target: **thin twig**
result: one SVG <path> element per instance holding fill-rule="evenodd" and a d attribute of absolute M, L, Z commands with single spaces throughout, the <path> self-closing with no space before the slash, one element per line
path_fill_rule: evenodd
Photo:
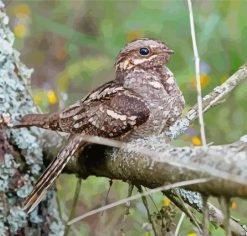
<path fill-rule="evenodd" d="M 109 181 L 109 186 L 105 199 L 103 204 L 101 205 L 103 206 L 107 204 L 107 200 L 111 189 L 113 182 L 111 178 Z M 105 211 L 102 211 L 101 216 L 103 216 L 104 212 Z"/>
<path fill-rule="evenodd" d="M 128 198 L 122 199 L 113 203 L 107 205 L 103 207 L 98 208 L 80 216 L 75 218 L 67 223 L 69 225 L 73 224 L 87 217 L 105 210 L 107 210 L 122 204 L 125 204 L 126 202 L 135 200 L 141 198 L 142 196 L 146 196 L 154 193 L 162 191 L 166 191 L 174 188 L 188 186 L 188 185 L 192 185 L 200 183 L 204 183 L 208 181 L 208 179 L 206 178 L 202 178 L 200 179 L 184 181 L 177 183 L 164 186 L 160 187 L 147 191 L 146 191 L 141 194 L 140 193 L 132 196 Z"/>
<path fill-rule="evenodd" d="M 203 209 L 203 236 L 208 236 L 209 224 L 209 215 L 208 200 L 208 196 L 204 195 L 202 195 Z"/>
<path fill-rule="evenodd" d="M 155 202 L 152 196 L 150 194 L 149 197 L 155 208 L 157 212 L 161 217 L 162 215 L 159 211 L 158 207 Z M 146 192 L 147 190 L 147 188 L 143 188 L 145 189 Z"/>
<path fill-rule="evenodd" d="M 170 192 L 166 192 L 164 193 L 175 205 L 187 215 L 188 216 L 193 225 L 194 224 L 201 233 L 202 231 L 202 226 L 198 219 L 195 216 L 190 210 L 185 203 L 181 197 L 181 196 L 172 191 Z"/>
<path fill-rule="evenodd" d="M 142 198 L 141 196 L 142 200 L 147 212 L 149 222 L 151 223 L 153 230 L 155 236 L 158 236 L 159 235 L 155 226 L 155 223 L 152 218 L 151 213 L 149 209 L 148 202 L 146 196 L 142 196 Z M 140 194 L 143 194 L 143 190 L 141 186 L 137 186 L 137 188 Z"/>
<path fill-rule="evenodd" d="M 163 230 L 165 226 L 164 223 L 164 217 L 162 213 L 161 215 L 161 212 L 158 208 L 158 207 L 155 202 L 152 196 L 153 195 L 149 195 L 149 197 L 154 206 L 156 210 L 156 212 L 159 216 L 161 220 L 161 225 Z M 149 190 L 145 187 L 144 186 L 145 191 L 147 191 Z"/>
<path fill-rule="evenodd" d="M 186 216 L 184 212 L 182 212 L 181 216 L 178 223 L 175 231 L 174 236 L 178 236 L 179 231 L 181 227 L 182 223 L 185 218 L 185 216 Z"/>
<path fill-rule="evenodd" d="M 125 207 L 124 220 L 123 218 L 124 222 L 129 214 L 130 204 L 131 206 L 130 201 L 128 201 L 129 202 L 126 202 Z M 133 184 L 129 182 L 128 185 L 128 193 L 127 197 L 130 197 L 132 194 L 134 187 L 134 185 Z"/>
<path fill-rule="evenodd" d="M 62 211 L 61 204 L 58 194 L 56 194 L 56 200 L 58 212 L 61 220 L 62 219 L 63 219 L 62 215 Z M 57 189 L 57 181 L 55 181 L 55 189 Z"/>
<path fill-rule="evenodd" d="M 155 208 L 157 213 L 160 217 L 161 220 L 162 218 L 161 223 L 162 221 L 162 229 L 164 225 L 164 224 L 163 220 L 163 216 L 159 210 L 158 207 L 155 202 L 152 196 L 150 194 L 149 197 Z M 147 191 L 149 190 L 145 187 L 144 186 L 145 191 Z"/>
<path fill-rule="evenodd" d="M 224 214 L 224 218 L 223 225 L 225 230 L 225 234 L 226 236 L 230 236 L 232 235 L 230 225 L 230 198 L 222 196 L 220 198 L 220 203 L 222 210 L 222 211 Z"/>
<path fill-rule="evenodd" d="M 74 216 L 76 207 L 79 197 L 81 187 L 82 179 L 78 178 L 77 181 L 75 192 L 74 194 L 72 206 L 68 221 L 70 221 Z M 67 236 L 69 232 L 70 228 L 70 226 L 67 222 L 64 233 L 64 236 Z"/>
<path fill-rule="evenodd" d="M 193 193 L 184 189 L 175 189 L 175 195 L 180 194 L 176 196 L 183 198 L 182 199 L 194 209 L 201 213 L 203 212 L 203 207 L 201 198 L 201 194 L 197 193 L 193 194 Z M 214 227 L 219 227 L 219 226 L 223 228 L 225 216 L 224 217 L 224 212 L 217 208 L 209 202 L 208 201 L 209 215 L 209 219 L 212 224 L 216 226 Z M 244 225 L 243 227 L 239 222 L 240 221 L 235 221 L 234 219 L 230 219 L 230 228 L 233 236 L 247 235 L 247 232 Z M 177 206 L 176 202 L 172 201 L 176 204 Z M 174 192 L 173 190 L 172 193 Z"/>
<path fill-rule="evenodd" d="M 127 218 L 130 213 L 130 210 L 129 212 L 131 204 L 130 201 L 127 201 L 125 204 L 124 216 L 123 217 L 120 232 L 121 230 L 121 234 L 122 236 L 126 235 L 124 233 L 124 224 L 127 219 Z M 134 187 L 134 185 L 129 181 L 127 181 L 128 185 L 128 193 L 127 198 L 128 198 L 132 195 Z"/>
<path fill-rule="evenodd" d="M 104 226 L 106 226 L 106 222 L 107 218 L 105 214 L 104 215 L 105 211 L 102 211 L 100 216 L 99 223 L 99 232 L 103 233 L 106 227 Z M 106 194 L 105 198 L 102 204 L 101 203 L 102 208 L 103 206 L 107 205 L 107 202 L 110 191 L 113 183 L 112 179 L 109 179 L 109 185 L 108 190 Z"/>
<path fill-rule="evenodd" d="M 195 61 L 196 80 L 197 94 L 198 110 L 199 118 L 200 130 L 203 147 L 204 146 L 206 145 L 206 139 L 204 121 L 203 117 L 202 100 L 201 86 L 200 77 L 200 60 L 197 45 L 195 33 L 194 19 L 193 14 L 192 5 L 191 0 L 187 0 L 189 12 L 190 23 L 192 42 L 194 55 Z"/>

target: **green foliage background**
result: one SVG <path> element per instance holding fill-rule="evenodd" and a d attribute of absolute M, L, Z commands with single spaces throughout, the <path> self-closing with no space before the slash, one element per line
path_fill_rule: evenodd
<path fill-rule="evenodd" d="M 21 52 L 21 56 L 24 63 L 35 69 L 32 78 L 32 88 L 34 99 L 44 112 L 50 112 L 55 111 L 73 102 L 87 94 L 90 90 L 105 82 L 114 78 L 114 60 L 118 52 L 126 42 L 138 37 L 150 37 L 159 39 L 165 42 L 176 52 L 168 66 L 174 73 L 186 99 L 186 110 L 196 103 L 196 97 L 194 63 L 190 31 L 187 2 L 180 0 L 166 0 L 162 1 L 140 0 L 131 1 L 127 0 L 114 1 L 100 0 L 71 0 L 27 1 L 15 0 L 6 2 L 11 25 L 16 35 L 16 46 Z M 193 1 L 198 48 L 201 60 L 202 86 L 204 95 L 220 84 L 241 66 L 246 60 L 247 45 L 246 41 L 247 35 L 247 0 L 200 1 Z M 230 94 L 226 102 L 217 107 L 212 109 L 205 115 L 207 142 L 218 144 L 227 143 L 235 140 L 247 132 L 246 118 L 247 114 L 246 100 L 247 88 L 247 82 Z M 104 216 L 97 215 L 88 218 L 73 227 L 71 235 L 98 235 L 102 235 L 103 229 L 106 235 L 119 234 L 123 232 L 127 235 L 146 235 L 153 234 L 142 228 L 143 223 L 147 221 L 146 212 L 141 202 L 133 202 L 131 210 L 131 214 L 125 222 L 122 221 L 124 210 L 121 206 L 104 213 Z M 81 195 L 76 214 L 81 214 L 104 204 L 106 194 L 108 190 L 108 180 L 92 177 L 83 182 Z M 76 179 L 72 176 L 62 176 L 58 181 L 59 196 L 63 212 L 68 215 L 72 200 Z M 199 134 L 198 124 L 194 123 L 187 133 L 174 142 L 178 145 L 191 145 Z M 111 190 L 107 201 L 111 202 L 127 196 L 127 185 L 116 181 Z M 246 222 L 246 208 L 241 200 L 237 200 L 237 209 L 233 210 L 235 216 Z M 192 225 L 186 221 L 182 226 L 181 235 L 185 235 L 194 230 Z M 163 203 L 163 197 L 157 193 L 154 198 L 159 209 Z M 221 230 L 215 230 L 212 226 L 212 235 L 225 235 Z"/>

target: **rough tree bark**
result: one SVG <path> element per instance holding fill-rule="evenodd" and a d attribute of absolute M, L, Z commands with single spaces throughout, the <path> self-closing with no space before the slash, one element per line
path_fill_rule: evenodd
<path fill-rule="evenodd" d="M 246 183 L 247 177 L 246 165 L 247 155 L 247 139 L 245 135 L 239 141 L 229 145 L 201 147 L 186 147 L 178 148 L 165 144 L 164 135 L 174 138 L 185 131 L 191 122 L 197 118 L 197 110 L 195 105 L 188 114 L 160 136 L 137 140 L 127 145 L 97 138 L 85 137 L 85 139 L 98 143 L 106 142 L 113 146 L 121 147 L 121 149 L 112 148 L 96 144 L 90 145 L 81 153 L 79 157 L 72 160 L 64 172 L 73 173 L 85 179 L 89 175 L 103 176 L 115 179 L 119 179 L 152 188 L 170 183 L 200 178 L 208 178 L 209 182 L 188 186 L 188 189 L 206 194 L 232 196 L 247 197 L 247 187 Z M 10 235 L 18 233 L 18 235 L 32 235 L 36 234 L 63 235 L 64 228 L 55 206 L 54 191 L 50 190 L 45 201 L 28 217 L 22 210 L 21 205 L 31 188 L 33 183 L 44 167 L 43 157 L 48 163 L 56 150 L 58 137 L 54 134 L 47 136 L 47 133 L 35 128 L 16 130 L 7 127 L 3 124 L 8 118 L 7 114 L 11 114 L 12 122 L 16 122 L 22 115 L 37 111 L 28 91 L 27 82 L 30 78 L 32 72 L 19 61 L 19 54 L 13 47 L 14 37 L 8 27 L 8 18 L 4 12 L 4 5 L 0 0 L 0 112 L 2 116 L 0 131 L 0 220 L 0 235 Z M 204 111 L 217 104 L 228 93 L 243 80 L 247 78 L 247 66 L 245 65 L 222 85 L 218 87 L 210 94 L 204 98 L 203 104 Z M 202 203 L 200 194 L 182 189 L 175 189 L 186 202 L 199 211 L 202 211 Z M 216 221 L 218 226 L 223 224 L 223 215 L 218 209 L 210 205 L 210 220 Z M 234 235 L 245 235 L 246 231 L 236 222 L 231 220 L 231 228 Z M 44 140 L 49 138 L 51 142 L 49 147 L 45 144 Z M 60 143 L 57 148 L 62 148 Z"/>
<path fill-rule="evenodd" d="M 43 140 L 41 139 L 42 131 L 37 129 L 23 130 L 12 130 L 7 128 L 2 124 L 4 119 L 9 119 L 4 114 L 11 114 L 11 120 L 16 121 L 25 114 L 32 112 L 37 112 L 27 88 L 27 84 L 30 79 L 32 71 L 20 62 L 19 57 L 19 53 L 13 48 L 14 36 L 8 26 L 9 20 L 4 11 L 4 4 L 0 0 L 0 113 L 3 119 L 0 120 L 0 235 L 59 235 L 63 235 L 63 231 L 64 227 L 58 214 L 57 210 L 54 206 L 54 196 L 53 191 L 49 191 L 48 196 L 39 209 L 39 213 L 36 209 L 29 217 L 21 208 L 22 203 L 24 199 L 30 191 L 34 180 L 41 174 L 43 167 Z"/>

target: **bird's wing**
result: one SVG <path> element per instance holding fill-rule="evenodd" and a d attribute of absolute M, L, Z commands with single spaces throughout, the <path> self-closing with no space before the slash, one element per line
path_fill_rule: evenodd
<path fill-rule="evenodd" d="M 60 127 L 65 130 L 68 129 L 68 132 L 73 133 L 84 133 L 90 135 L 95 135 L 103 137 L 114 138 L 122 136 L 136 127 L 144 123 L 148 119 L 150 112 L 148 105 L 140 96 L 133 91 L 125 88 L 121 85 L 110 83 L 92 93 L 77 105 L 72 106 L 60 113 Z"/>
<path fill-rule="evenodd" d="M 105 137 L 117 137 L 146 121 L 149 116 L 149 110 L 148 106 L 142 98 L 133 91 L 125 88 L 119 83 L 114 80 L 103 85 L 92 92 L 89 95 L 61 111 L 60 113 L 44 114 L 28 114 L 23 117 L 20 123 L 13 127 L 17 128 L 35 126 L 42 128 L 65 132 L 68 133 L 83 133 L 102 136 Z"/>

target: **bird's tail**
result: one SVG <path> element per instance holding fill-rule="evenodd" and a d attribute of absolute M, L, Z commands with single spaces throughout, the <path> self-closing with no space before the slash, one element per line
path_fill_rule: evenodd
<path fill-rule="evenodd" d="M 61 130 L 59 124 L 59 115 L 58 113 L 54 113 L 52 114 L 28 114 L 24 116 L 21 120 L 19 124 L 13 126 L 13 128 L 17 128 L 28 127 L 34 126 L 46 129 L 50 129 L 59 131 Z"/>
<path fill-rule="evenodd" d="M 38 180 L 34 187 L 32 191 L 28 196 L 24 203 L 24 205 L 23 209 L 28 213 L 29 213 L 39 204 L 47 190 L 53 183 L 58 176 L 62 171 L 71 158 L 79 148 L 82 148 L 87 143 L 83 142 L 83 137 L 80 135 L 75 135 L 69 142 L 58 154 L 55 158 L 49 165 L 45 171 Z"/>

